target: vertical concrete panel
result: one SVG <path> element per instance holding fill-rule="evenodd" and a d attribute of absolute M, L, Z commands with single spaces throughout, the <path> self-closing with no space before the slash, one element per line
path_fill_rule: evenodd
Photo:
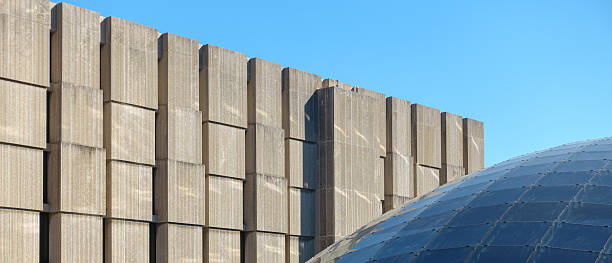
<path fill-rule="evenodd" d="M 160 106 L 156 118 L 155 127 L 156 125 L 155 144 L 156 152 L 155 157 L 159 160 L 163 160 L 168 159 L 198 164 L 202 162 L 202 113 L 198 110 L 193 110 L 189 108 Z"/>
<path fill-rule="evenodd" d="M 249 59 L 248 66 L 248 124 L 259 124 L 277 128 L 282 128 L 282 112 L 281 65 L 257 58 Z"/>
<path fill-rule="evenodd" d="M 50 5 L 48 0 L 5 0 L 0 3 L 0 46 L 0 77 L 36 85 L 48 87 L 49 85 L 50 66 L 49 62 L 50 58 Z"/>
<path fill-rule="evenodd" d="M 199 43 L 195 40 L 186 38 L 170 33 L 161 34 L 160 41 L 161 57 L 159 61 L 158 71 L 159 97 L 159 105 L 182 107 L 189 108 L 193 110 L 200 110 L 199 85 Z"/>
<path fill-rule="evenodd" d="M 291 139 L 285 139 L 285 173 L 290 187 L 313 189 L 311 190 L 317 189 L 319 169 L 319 162 L 317 144 Z"/>
<path fill-rule="evenodd" d="M 158 217 L 159 222 L 181 223 L 199 225 L 205 225 L 206 202 L 205 197 L 206 185 L 205 168 L 203 165 L 187 163 L 173 160 L 159 160 L 158 167 L 155 177 L 155 181 L 154 185 L 155 189 L 155 200 L 154 204 L 155 213 Z"/>
<path fill-rule="evenodd" d="M 103 262 L 103 221 L 102 217 L 73 214 L 68 214 L 59 213 L 50 215 L 49 226 L 49 257 L 51 262 Z"/>
<path fill-rule="evenodd" d="M 371 143 L 373 148 L 378 154 L 380 157 L 384 157 L 387 151 L 386 148 L 387 144 L 386 131 L 386 98 L 385 94 L 380 93 L 370 90 L 358 87 L 353 88 L 354 92 L 366 96 L 365 101 L 366 111 L 363 111 L 364 118 L 362 120 L 370 121 L 373 129 L 373 138 Z"/>
<path fill-rule="evenodd" d="M 463 166 L 459 166 L 443 164 L 441 169 L 440 170 L 440 185 L 442 185 L 453 181 L 465 175 L 466 174 L 465 169 Z"/>
<path fill-rule="evenodd" d="M 393 153 L 388 153 L 386 160 L 385 185 L 385 195 L 396 195 L 406 197 L 415 197 L 414 188 L 414 180 L 413 161 L 412 157 Z"/>
<path fill-rule="evenodd" d="M 484 168 L 484 125 L 482 122 L 467 118 L 463 118 L 464 146 L 464 163 L 466 174 L 470 174 Z"/>
<path fill-rule="evenodd" d="M 385 198 L 383 205 L 383 210 L 385 213 L 389 211 L 397 208 L 402 206 L 411 200 L 412 200 L 412 197 L 408 197 L 393 195 L 386 195 Z"/>
<path fill-rule="evenodd" d="M 42 149 L 46 147 L 46 120 L 47 116 L 46 105 L 46 89 L 19 83 L 4 80 L 0 80 L 0 113 L 0 142 L 23 145 Z"/>
<path fill-rule="evenodd" d="M 255 262 L 278 263 L 285 262 L 285 235 L 281 234 L 261 232 L 246 232 L 245 251 L 245 262 L 248 263 Z"/>
<path fill-rule="evenodd" d="M 54 84 L 49 104 L 49 139 L 51 143 L 57 143 L 62 142 L 76 144 L 93 147 L 103 148 L 103 94 L 102 90 L 75 86 L 63 83 L 65 84 Z"/>
<path fill-rule="evenodd" d="M 246 227 L 246 231 L 266 231 L 280 233 L 287 233 L 287 208 L 288 204 L 287 183 L 286 179 L 283 177 L 254 174 L 248 174 L 245 183 L 244 208 L 244 220 Z"/>
<path fill-rule="evenodd" d="M 148 166 L 114 161 L 109 161 L 107 165 L 106 187 L 107 216 L 109 218 L 129 219 L 136 220 L 151 221 L 152 217 L 152 201 L 153 197 L 152 192 L 152 184 L 153 180 L 152 175 L 152 168 Z"/>
<path fill-rule="evenodd" d="M 154 111 L 122 104 L 110 102 L 104 104 L 104 145 L 106 149 L 107 159 L 112 160 L 119 160 L 143 164 L 155 165 L 155 113 Z"/>
<path fill-rule="evenodd" d="M 411 118 L 410 103 L 411 102 L 394 97 L 388 97 L 386 100 L 386 113 L 387 153 L 393 153 L 405 156 L 411 156 Z"/>
<path fill-rule="evenodd" d="M 34 149 L 3 144 L 0 144 L 0 206 L 34 210 L 43 210 L 43 150 Z"/>
<path fill-rule="evenodd" d="M 200 59 L 202 66 L 200 73 L 200 110 L 202 111 L 204 121 L 210 121 L 243 128 L 247 127 L 247 56 L 237 52 L 211 45 L 206 45 L 200 48 Z"/>
<path fill-rule="evenodd" d="M 104 91 L 104 98 L 106 102 L 111 101 L 119 102 L 151 109 L 158 109 L 158 53 L 157 30 L 152 28 L 131 22 L 115 17 L 107 17 L 101 24 L 104 40 L 101 51 L 101 85 Z"/>
<path fill-rule="evenodd" d="M 243 230 L 243 182 L 242 180 L 225 177 L 207 175 L 207 181 L 206 198 L 207 202 L 206 207 L 206 225 L 210 227 Z"/>
<path fill-rule="evenodd" d="M 312 237 L 315 236 L 315 191 L 290 187 L 288 191 L 289 195 L 289 207 L 288 211 L 289 231 L 289 235 L 304 236 L 308 236 Z"/>
<path fill-rule="evenodd" d="M 23 211 L 8 209 L 0 209 L 0 261 L 5 262 L 28 262 L 35 263 L 39 262 L 39 248 L 40 244 L 39 240 L 40 234 L 40 214 L 37 212 Z"/>
<path fill-rule="evenodd" d="M 286 263 L 305 263 L 309 259 L 315 255 L 314 250 L 314 238 L 310 237 L 292 236 L 286 235 Z"/>
<path fill-rule="evenodd" d="M 105 215 L 106 211 L 106 167 L 105 150 L 102 148 L 96 148 L 72 144 L 60 143 L 58 144 L 51 144 L 51 150 L 48 163 L 48 182 L 47 186 L 49 202 L 51 206 L 51 211 L 58 212 L 71 212 L 98 215 Z"/>
<path fill-rule="evenodd" d="M 412 136 L 412 151 L 414 158 L 415 164 L 425 165 L 430 167 L 441 168 L 441 122 L 440 111 L 436 109 L 418 104 L 412 104 L 411 108 Z"/>
<path fill-rule="evenodd" d="M 246 174 L 258 174 L 282 177 L 285 177 L 285 160 L 284 131 L 280 128 L 257 124 L 249 124 L 246 133 Z"/>
<path fill-rule="evenodd" d="M 215 123 L 207 122 L 203 124 L 203 162 L 206 166 L 207 174 L 220 175 L 235 178 L 244 179 L 245 175 L 245 130 Z"/>
<path fill-rule="evenodd" d="M 415 164 L 415 170 L 416 184 L 415 182 L 416 190 L 416 196 L 420 196 L 436 188 L 440 185 L 439 176 L 440 178 L 440 173 L 439 169 L 418 165 Z"/>
<path fill-rule="evenodd" d="M 208 228 L 204 228 L 204 263 L 241 263 L 240 231 L 236 230 L 232 230 Z"/>
<path fill-rule="evenodd" d="M 441 119 L 442 135 L 441 139 L 442 151 L 442 158 L 441 160 L 442 164 L 457 166 L 463 166 L 463 132 L 462 117 L 458 115 L 450 113 L 444 112 L 441 115 Z"/>
<path fill-rule="evenodd" d="M 150 262 L 149 244 L 150 236 L 149 223 L 143 222 L 130 221 L 113 219 L 106 219 L 104 222 L 104 229 L 105 233 L 104 237 L 105 247 L 104 251 L 105 255 L 105 262 L 135 262 L 146 263 Z"/>
<path fill-rule="evenodd" d="M 52 10 L 52 19 L 55 32 L 51 36 L 51 79 L 52 83 L 69 84 L 76 87 L 92 88 L 96 90 L 100 89 L 100 30 L 99 13 L 78 7 L 65 3 L 59 3 Z"/>
<path fill-rule="evenodd" d="M 157 227 L 156 250 L 156 262 L 166 262 L 170 263 L 175 262 L 203 262 L 204 258 L 203 251 L 203 232 L 202 227 L 165 223 L 166 224 L 161 224 Z"/>
<path fill-rule="evenodd" d="M 285 131 L 285 137 L 312 142 L 317 142 L 319 136 L 318 133 L 318 106 L 317 97 L 314 92 L 321 87 L 321 77 L 317 75 L 309 73 L 292 68 L 284 68 L 282 72 L 282 95 L 283 127 Z"/>

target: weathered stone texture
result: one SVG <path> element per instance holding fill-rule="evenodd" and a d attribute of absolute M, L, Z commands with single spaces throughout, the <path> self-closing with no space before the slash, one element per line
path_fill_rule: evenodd
<path fill-rule="evenodd" d="M 49 139 L 51 143 L 56 143 L 60 142 L 77 144 L 86 146 L 103 148 L 103 113 L 103 94 L 102 90 L 74 86 L 69 84 L 53 84 L 53 91 L 51 95 L 49 106 Z"/>
<path fill-rule="evenodd" d="M 200 48 L 200 59 L 202 66 L 200 73 L 200 108 L 203 114 L 204 121 L 210 121 L 243 128 L 247 126 L 247 56 L 237 52 L 211 45 L 206 45 Z"/>
<path fill-rule="evenodd" d="M 365 110 L 363 117 L 367 124 L 372 125 L 373 129 L 373 138 L 371 142 L 372 147 L 379 153 L 379 156 L 384 157 L 386 153 L 387 140 L 386 137 L 386 98 L 385 94 L 380 93 L 370 90 L 354 86 L 353 91 L 359 94 L 365 95 L 365 109 L 361 107 L 361 110 Z"/>
<path fill-rule="evenodd" d="M 107 159 L 112 160 L 119 160 L 151 165 L 155 165 L 155 113 L 154 111 L 122 104 L 110 102 L 104 104 L 104 145 L 106 149 Z"/>
<path fill-rule="evenodd" d="M 425 165 L 430 167 L 441 168 L 441 119 L 440 111 L 436 109 L 418 104 L 412 104 L 411 108 L 412 142 L 412 153 L 416 164 Z"/>
<path fill-rule="evenodd" d="M 309 73 L 292 68 L 284 68 L 282 71 L 282 98 L 283 126 L 286 137 L 305 141 L 314 142 L 318 142 L 318 106 L 317 98 L 315 91 L 321 87 L 321 77 L 317 75 Z"/>
<path fill-rule="evenodd" d="M 71 212 L 98 215 L 105 215 L 106 209 L 106 163 L 105 150 L 102 148 L 96 148 L 64 143 L 51 144 L 51 151 L 49 155 L 48 168 L 48 183 L 47 187 L 49 202 L 51 206 L 51 211 L 58 212 Z"/>
<path fill-rule="evenodd" d="M 288 203 L 287 184 L 285 177 L 254 174 L 248 174 L 245 182 L 244 207 L 244 220 L 246 227 L 246 231 L 266 231 L 280 233 L 287 233 L 287 207 Z"/>
<path fill-rule="evenodd" d="M 392 195 L 386 195 L 383 204 L 383 213 L 385 213 L 396 208 L 401 207 L 406 203 L 410 201 L 413 197 L 409 197 Z"/>
<path fill-rule="evenodd" d="M 104 91 L 105 101 L 111 101 L 120 102 L 152 109 L 158 109 L 158 51 L 157 30 L 152 28 L 131 22 L 115 17 L 108 17 L 102 22 L 103 42 L 101 53 L 101 85 Z"/>
<path fill-rule="evenodd" d="M 0 36 L 0 78 L 10 79 L 26 83 L 47 87 L 49 86 L 50 64 L 50 20 L 51 15 L 49 1 L 47 0 L 3 0 L 0 4 Z"/>
<path fill-rule="evenodd" d="M 198 164 L 202 162 L 202 113 L 198 110 L 193 110 L 189 108 L 160 106 L 159 111 L 156 116 L 156 120 L 155 124 L 156 128 L 156 140 L 155 144 L 156 152 L 156 159 L 161 160 L 169 159 Z"/>
<path fill-rule="evenodd" d="M 247 150 L 246 159 L 246 174 L 259 174 L 282 177 L 285 177 L 285 164 L 284 160 L 285 156 L 284 137 L 284 133 L 283 129 L 259 124 L 249 124 L 246 133 L 246 144 L 245 146 Z"/>
<path fill-rule="evenodd" d="M 240 263 L 241 250 L 240 243 L 241 243 L 240 236 L 240 231 L 236 230 L 232 230 L 209 228 L 204 228 L 204 263 Z"/>
<path fill-rule="evenodd" d="M 416 189 L 416 196 L 420 196 L 433 190 L 440 185 L 440 169 L 434 168 L 418 165 L 415 164 L 415 173 L 416 181 L 415 185 Z"/>
<path fill-rule="evenodd" d="M 152 217 L 153 181 L 152 168 L 148 166 L 128 163 L 115 161 L 109 161 L 106 168 L 107 172 L 106 183 L 107 190 L 106 191 L 107 196 L 106 200 L 107 204 L 107 217 L 110 218 L 151 221 Z"/>
<path fill-rule="evenodd" d="M 101 263 L 103 260 L 103 217 L 72 214 L 57 213 L 50 216 L 49 223 L 49 256 L 50 262 L 97 262 Z"/>
<path fill-rule="evenodd" d="M 289 229 L 288 234 L 293 235 L 315 237 L 315 191 L 304 189 L 290 188 L 288 189 L 289 199 L 288 215 Z"/>
<path fill-rule="evenodd" d="M 245 178 L 245 130 L 215 123 L 207 122 L 203 124 L 203 162 L 206 166 L 207 174 L 219 175 L 241 179 Z"/>
<path fill-rule="evenodd" d="M 285 162 L 286 176 L 289 186 L 293 187 L 309 189 L 316 189 L 318 183 L 319 171 L 318 151 L 317 144 L 291 139 L 285 139 Z"/>
<path fill-rule="evenodd" d="M 28 85 L 4 80 L 0 80 L 0 120 L 0 142 L 23 145 L 42 149 L 46 147 L 46 120 L 47 116 L 46 103 L 46 90 L 38 87 Z"/>
<path fill-rule="evenodd" d="M 248 263 L 255 262 L 278 263 L 285 263 L 285 235 L 281 234 L 261 232 L 246 232 L 245 249 L 245 262 Z"/>
<path fill-rule="evenodd" d="M 206 184 L 205 169 L 204 165 L 187 163 L 173 160 L 162 160 L 158 162 L 158 166 L 154 181 L 155 193 L 155 213 L 158 217 L 159 222 L 181 223 L 199 225 L 205 225 L 206 202 L 205 198 Z"/>
<path fill-rule="evenodd" d="M 238 179 L 208 175 L 207 178 L 206 198 L 207 202 L 206 207 L 206 225 L 209 227 L 243 230 L 243 181 Z"/>
<path fill-rule="evenodd" d="M 163 262 L 171 263 L 175 262 L 203 262 L 204 258 L 203 253 L 203 232 L 202 227 L 198 226 L 181 225 L 168 223 L 161 224 L 157 227 L 156 250 L 156 262 Z"/>
<path fill-rule="evenodd" d="M 286 238 L 286 263 L 305 263 L 309 259 L 315 255 L 314 244 L 314 238 L 310 237 L 295 236 L 291 236 L 287 235 Z"/>
<path fill-rule="evenodd" d="M 0 144 L 0 207 L 8 207 L 35 210 L 43 210 L 43 150 L 34 149 L 3 144 Z"/>
<path fill-rule="evenodd" d="M 104 222 L 105 227 L 104 228 L 105 233 L 104 237 L 105 247 L 104 251 L 105 255 L 105 262 L 136 262 L 145 263 L 150 262 L 149 244 L 150 236 L 149 223 L 144 222 L 130 221 L 114 219 L 106 219 Z"/>
<path fill-rule="evenodd" d="M 411 102 L 394 97 L 388 97 L 386 100 L 386 113 L 387 153 L 393 153 L 405 156 L 412 156 L 411 147 L 411 108 L 410 103 Z"/>
<path fill-rule="evenodd" d="M 385 190 L 384 188 L 385 195 L 394 195 L 406 197 L 415 197 L 414 186 L 414 180 L 413 161 L 412 157 L 393 153 L 388 153 L 385 162 L 386 167 L 385 172 L 384 184 Z"/>
<path fill-rule="evenodd" d="M 441 169 L 440 170 L 440 185 L 442 185 L 457 179 L 458 178 L 465 175 L 465 169 L 463 166 L 459 166 L 443 164 Z"/>
<path fill-rule="evenodd" d="M 247 92 L 248 102 L 248 124 L 260 124 L 277 128 L 282 128 L 282 105 L 281 72 L 281 65 L 257 58 L 249 59 L 248 66 L 248 88 Z"/>
<path fill-rule="evenodd" d="M 99 13 L 65 3 L 59 3 L 52 10 L 52 25 L 55 31 L 51 36 L 51 83 L 68 84 L 78 87 L 92 88 L 97 90 L 100 89 L 100 28 Z"/>
<path fill-rule="evenodd" d="M 466 170 L 466 174 L 470 174 L 484 168 L 484 125 L 482 122 L 467 118 L 463 118 L 463 130 L 464 134 L 463 138 L 464 142 L 464 166 Z"/>
<path fill-rule="evenodd" d="M 40 214 L 37 212 L 13 210 L 14 209 L 0 209 L 0 262 L 24 262 L 39 263 L 40 235 Z"/>
<path fill-rule="evenodd" d="M 441 115 L 441 129 L 442 127 L 441 147 L 442 157 L 441 161 L 442 165 L 464 166 L 463 157 L 463 132 L 462 117 L 451 113 L 443 112 Z"/>
<path fill-rule="evenodd" d="M 161 44 L 161 58 L 159 61 L 158 74 L 159 94 L 159 105 L 183 107 L 189 108 L 195 110 L 200 110 L 199 85 L 199 53 L 198 55 L 199 43 L 195 40 L 186 38 L 170 33 L 161 34 L 160 46 Z"/>

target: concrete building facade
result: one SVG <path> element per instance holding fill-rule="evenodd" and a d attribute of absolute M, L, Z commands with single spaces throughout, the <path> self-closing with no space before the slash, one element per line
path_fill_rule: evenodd
<path fill-rule="evenodd" d="M 0 262 L 269 262 L 304 262 L 316 253 L 385 212 L 454 179 L 484 168 L 484 123 L 365 89 L 257 58 L 176 35 L 114 17 L 102 17 L 96 12 L 63 3 L 57 4 L 44 0 L 0 0 L 0 153 Z"/>

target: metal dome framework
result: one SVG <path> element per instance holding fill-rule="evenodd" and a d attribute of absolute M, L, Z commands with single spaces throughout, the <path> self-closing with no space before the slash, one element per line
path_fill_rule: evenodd
<path fill-rule="evenodd" d="M 445 185 L 395 210 L 389 212 L 329 247 L 308 262 L 519 262 L 612 262 L 612 160 L 612 137 L 595 140 L 573 143 L 513 158 Z"/>

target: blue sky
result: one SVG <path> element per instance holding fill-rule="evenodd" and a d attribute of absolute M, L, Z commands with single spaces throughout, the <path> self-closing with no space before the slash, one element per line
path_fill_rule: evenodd
<path fill-rule="evenodd" d="M 487 166 L 517 155 L 569 142 L 612 135 L 612 1 L 368 1 L 177 1 L 93 0 L 67 2 L 100 12 L 104 16 L 115 16 L 157 28 L 161 32 L 170 32 L 194 39 L 203 44 L 210 43 L 275 62 L 346 82 L 390 95 L 483 121 L 485 125 L 485 162 Z"/>

